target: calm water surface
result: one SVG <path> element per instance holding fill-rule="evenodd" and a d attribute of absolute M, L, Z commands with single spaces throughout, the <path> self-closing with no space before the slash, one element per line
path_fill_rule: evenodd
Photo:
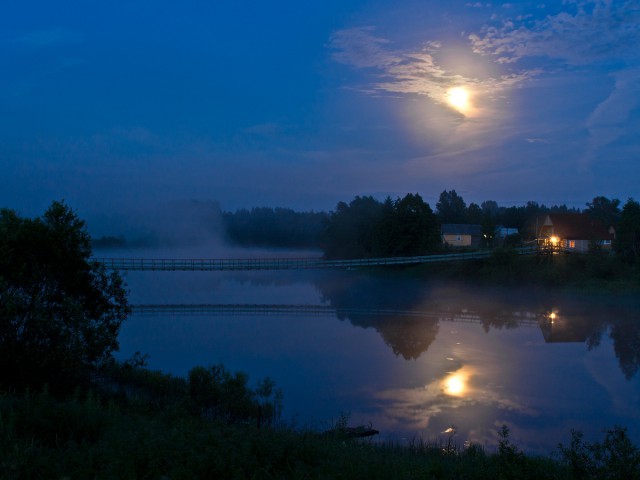
<path fill-rule="evenodd" d="M 581 429 L 587 438 L 601 439 L 603 429 L 618 425 L 627 426 L 632 437 L 640 442 L 640 303 L 634 298 L 600 297 L 539 291 L 444 284 L 436 280 L 412 279 L 393 270 L 378 273 L 306 271 L 290 272 L 127 272 L 130 304 L 160 306 L 156 311 L 134 313 L 124 324 L 120 334 L 121 358 L 129 358 L 136 350 L 150 355 L 149 367 L 184 376 L 192 366 L 222 363 L 232 371 L 245 370 L 254 382 L 269 375 L 284 392 L 284 417 L 300 426 L 326 428 L 342 414 L 348 414 L 351 425 L 370 423 L 381 432 L 380 439 L 408 442 L 416 438 L 432 440 L 448 438 L 444 431 L 455 425 L 457 442 L 473 441 L 491 448 L 496 443 L 498 427 L 507 424 L 517 445 L 531 452 L 548 452 L 569 441 L 571 429 Z M 173 256 L 145 252 L 141 257 Z M 270 252 L 251 252 L 252 256 L 274 254 Z"/>

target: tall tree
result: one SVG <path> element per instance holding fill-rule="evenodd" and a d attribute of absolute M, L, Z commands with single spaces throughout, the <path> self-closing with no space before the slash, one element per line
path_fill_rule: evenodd
<path fill-rule="evenodd" d="M 393 256 L 407 256 L 425 254 L 440 247 L 440 235 L 439 222 L 428 204 L 417 194 L 407 194 L 404 198 L 393 201 L 388 197 L 383 204 L 371 197 L 357 197 L 348 204 L 340 202 L 330 217 L 326 228 L 325 254 L 326 258 L 359 258 Z"/>
<path fill-rule="evenodd" d="M 622 210 L 619 223 L 616 229 L 616 236 L 615 249 L 617 253 L 636 261 L 640 259 L 640 203 L 630 198 L 625 204 Z"/>
<path fill-rule="evenodd" d="M 327 225 L 325 243 L 325 257 L 330 258 L 364 258 L 376 256 L 379 250 L 378 241 L 379 226 L 383 212 L 383 204 L 370 196 L 357 196 L 348 204 L 339 201 L 335 211 L 331 214 Z"/>
<path fill-rule="evenodd" d="M 117 339 L 120 326 L 128 312 L 126 294 L 121 277 L 116 273 L 107 273 L 102 265 L 91 262 L 91 241 L 84 222 L 64 203 L 54 202 L 41 218 L 30 219 L 20 217 L 16 212 L 6 209 L 0 210 L 0 387 L 16 389 L 37 388 L 48 382 L 51 391 L 66 392 L 78 385 L 88 382 L 99 366 L 110 359 L 113 351 L 118 349 Z"/>
<path fill-rule="evenodd" d="M 435 216 L 429 205 L 417 194 L 407 194 L 403 199 L 398 199 L 395 203 L 395 214 L 396 220 L 395 224 L 398 230 L 396 233 L 397 243 L 391 254 L 399 256 L 407 256 L 424 254 L 438 247 L 440 242 L 439 225 Z"/>
<path fill-rule="evenodd" d="M 595 196 L 592 201 L 586 204 L 588 208 L 586 210 L 590 217 L 601 222 L 605 227 L 616 226 L 619 220 L 621 212 L 619 207 L 621 203 L 619 199 L 609 199 L 603 196 Z"/>
<path fill-rule="evenodd" d="M 465 223 L 466 205 L 462 197 L 457 194 L 455 190 L 445 191 L 440 194 L 439 200 L 436 205 L 437 213 L 441 223 L 450 223 L 454 224 L 459 223 Z"/>
<path fill-rule="evenodd" d="M 466 222 L 472 224 L 481 224 L 483 217 L 483 211 L 480 206 L 475 203 L 470 203 L 466 211 Z"/>
<path fill-rule="evenodd" d="M 484 213 L 495 219 L 498 216 L 499 212 L 499 207 L 497 202 L 492 200 L 490 200 L 482 202 L 481 207 Z"/>

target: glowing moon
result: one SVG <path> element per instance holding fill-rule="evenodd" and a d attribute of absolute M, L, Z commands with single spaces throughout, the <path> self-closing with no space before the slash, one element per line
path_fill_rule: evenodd
<path fill-rule="evenodd" d="M 464 367 L 456 372 L 452 372 L 441 382 L 441 391 L 448 396 L 459 397 L 463 397 L 469 394 L 469 390 L 470 388 L 468 384 L 471 375 L 471 371 L 468 367 Z"/>
<path fill-rule="evenodd" d="M 463 113 L 470 108 L 469 100 L 469 92 L 465 88 L 461 87 L 455 87 L 448 90 L 446 95 L 446 99 L 450 106 L 462 113 Z"/>
<path fill-rule="evenodd" d="M 463 393 L 465 389 L 465 385 L 463 379 L 457 376 L 450 376 L 445 383 L 445 392 L 449 395 L 455 396 L 459 396 Z"/>

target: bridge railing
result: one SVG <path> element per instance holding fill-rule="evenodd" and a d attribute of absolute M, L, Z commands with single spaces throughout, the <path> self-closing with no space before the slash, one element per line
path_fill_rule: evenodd
<path fill-rule="evenodd" d="M 99 258 L 93 259 L 109 269 L 120 270 L 182 271 L 268 270 L 308 269 L 340 268 L 342 269 L 391 265 L 411 265 L 429 263 L 459 261 L 489 258 L 494 251 L 488 250 L 482 251 L 450 253 L 419 256 L 374 258 L 339 260 L 326 260 L 321 257 L 289 258 L 260 258 L 238 259 L 182 259 L 128 258 Z M 523 247 L 515 250 L 517 254 L 525 255 L 535 253 L 539 250 L 535 247 Z"/>

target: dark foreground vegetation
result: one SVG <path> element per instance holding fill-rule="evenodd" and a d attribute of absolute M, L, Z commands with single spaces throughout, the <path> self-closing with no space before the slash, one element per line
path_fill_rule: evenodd
<path fill-rule="evenodd" d="M 41 218 L 26 219 L 9 210 L 0 210 L 0 479 L 73 478 L 217 478 L 258 479 L 262 478 L 477 479 L 640 478 L 640 452 L 621 427 L 608 430 L 601 442 L 585 442 L 579 432 L 573 432 L 571 442 L 549 457 L 528 456 L 510 442 L 508 428 L 500 430 L 497 450 L 486 452 L 481 445 L 457 446 L 454 436 L 442 444 L 430 444 L 417 440 L 408 445 L 383 445 L 351 438 L 344 419 L 324 433 L 281 423 L 281 393 L 268 378 L 251 387 L 246 374 L 230 372 L 220 365 L 193 368 L 185 379 L 145 369 L 144 357 L 139 355 L 126 362 L 115 362 L 112 353 L 118 349 L 118 333 L 129 310 L 122 278 L 91 262 L 91 242 L 83 221 L 64 203 L 54 202 Z M 520 260 L 503 251 L 504 260 L 497 256 L 486 267 L 505 265 L 509 268 Z M 395 212 L 403 212 L 400 204 L 392 206 Z M 552 266 L 561 259 L 549 257 Z"/>
<path fill-rule="evenodd" d="M 460 447 L 453 439 L 437 444 L 414 440 L 408 445 L 381 444 L 345 437 L 339 421 L 329 433 L 270 424 L 258 425 L 256 417 L 236 417 L 237 413 L 210 418 L 195 406 L 189 382 L 138 369 L 135 393 L 111 395 L 80 390 L 61 400 L 47 391 L 0 395 L 0 479 L 74 478 L 83 479 L 141 478 L 158 479 L 273 479 L 277 478 L 380 479 L 640 479 L 640 451 L 630 441 L 624 429 L 616 427 L 605 433 L 602 441 L 586 443 L 579 432 L 573 432 L 569 445 L 562 445 L 550 456 L 529 456 L 511 443 L 505 426 L 499 433 L 499 445 L 489 452 L 479 445 Z"/>
<path fill-rule="evenodd" d="M 399 478 L 404 479 L 640 479 L 640 450 L 629 440 L 625 429 L 616 427 L 605 433 L 602 442 L 586 442 L 579 432 L 572 432 L 571 441 L 548 456 L 529 456 L 510 442 L 508 428 L 499 430 L 497 448 L 487 451 L 480 445 L 459 446 L 453 437 L 437 444 L 415 439 L 408 445 L 384 444 L 349 438 L 346 418 L 342 418 L 324 432 L 287 425 L 279 421 L 281 394 L 268 378 L 249 388 L 247 375 L 240 373 L 233 374 L 220 365 L 193 368 L 186 379 L 146 369 L 140 356 L 123 363 L 112 361 L 98 369 L 91 385 L 76 387 L 72 392 L 55 394 L 45 385 L 38 390 L 25 389 L 20 392 L 10 388 L 0 394 L 0 479 L 73 478 L 162 478 L 167 479 L 198 478 L 261 479 L 284 478 L 379 479 Z"/>

